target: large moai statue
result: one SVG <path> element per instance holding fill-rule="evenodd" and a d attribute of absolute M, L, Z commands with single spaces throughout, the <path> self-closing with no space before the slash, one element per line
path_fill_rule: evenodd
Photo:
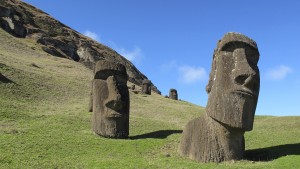
<path fill-rule="evenodd" d="M 183 132 L 182 138 L 179 149 L 181 154 L 199 162 L 219 162 L 231 160 L 239 160 L 243 158 L 245 149 L 244 131 L 252 131 L 255 112 L 259 93 L 260 83 L 260 77 L 257 65 L 259 58 L 259 52 L 256 43 L 251 39 L 241 34 L 235 33 L 227 33 L 218 43 L 217 47 L 214 52 L 212 67 L 208 84 L 206 90 L 209 95 L 205 115 L 190 121 L 187 125 Z"/>
<path fill-rule="evenodd" d="M 176 89 L 170 89 L 169 94 L 169 98 L 174 100 L 178 100 L 178 96 L 177 91 Z"/>
<path fill-rule="evenodd" d="M 145 79 L 142 81 L 142 85 L 141 92 L 142 94 L 146 94 L 151 95 L 151 81 L 147 79 Z"/>
<path fill-rule="evenodd" d="M 95 134 L 105 137 L 114 138 L 128 138 L 129 132 L 129 94 L 127 84 L 128 79 L 125 66 L 112 62 L 104 60 L 99 60 L 96 64 L 94 72 L 94 78 L 92 81 L 92 88 L 91 101 L 92 103 L 89 109 L 93 112 L 92 117 L 92 129 Z"/>

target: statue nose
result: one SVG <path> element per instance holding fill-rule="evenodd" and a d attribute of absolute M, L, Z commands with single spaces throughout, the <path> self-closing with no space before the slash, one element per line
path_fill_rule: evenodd
<path fill-rule="evenodd" d="M 117 84 L 115 78 L 112 76 L 107 79 L 108 84 L 108 88 L 109 96 L 106 100 L 106 101 L 105 105 L 110 108 L 117 111 L 123 108 L 123 106 L 122 97 L 117 86 Z"/>
<path fill-rule="evenodd" d="M 123 103 L 121 101 L 115 100 L 112 100 L 108 101 L 105 105 L 110 108 L 117 111 L 122 109 L 123 107 Z"/>
<path fill-rule="evenodd" d="M 259 90 L 259 80 L 260 82 L 259 75 L 259 70 L 254 67 L 256 65 L 251 65 L 247 59 L 247 57 L 251 57 L 252 56 L 247 56 L 245 52 L 245 49 L 237 49 L 234 51 L 234 55 L 236 58 L 236 65 L 234 71 L 233 69 L 234 82 L 239 85 L 241 85 L 255 92 Z"/>
<path fill-rule="evenodd" d="M 257 91 L 258 87 L 259 89 L 258 83 L 259 85 L 259 79 L 257 75 L 255 73 L 254 75 L 252 74 L 248 75 L 250 74 L 243 74 L 236 76 L 234 80 L 236 84 L 241 85 L 247 87 L 247 88 L 252 90 Z"/>

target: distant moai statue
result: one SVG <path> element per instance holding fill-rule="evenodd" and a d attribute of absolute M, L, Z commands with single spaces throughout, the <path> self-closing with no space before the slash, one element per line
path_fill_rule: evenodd
<path fill-rule="evenodd" d="M 89 102 L 88 109 L 89 112 L 93 112 L 93 81 L 92 79 L 91 87 L 90 98 Z"/>
<path fill-rule="evenodd" d="M 127 85 L 127 81 L 128 79 L 125 66 L 112 62 L 104 60 L 101 60 L 96 63 L 94 73 L 94 78 L 92 81 L 92 88 L 91 101 L 89 110 L 93 111 L 92 120 L 92 129 L 95 134 L 105 137 L 114 138 L 128 138 L 129 132 L 129 93 Z"/>
<path fill-rule="evenodd" d="M 245 150 L 245 144 L 244 135 L 245 131 L 251 131 L 253 127 L 254 117 L 259 93 L 260 83 L 260 77 L 257 65 L 259 58 L 259 53 L 256 42 L 249 38 L 239 33 L 227 33 L 218 43 L 217 47 L 214 52 L 212 67 L 208 84 L 206 90 L 209 96 L 205 114 L 198 118 L 191 120 L 184 129 L 179 149 L 181 154 L 199 162 L 219 162 L 231 160 L 239 160 L 243 158 Z"/>
<path fill-rule="evenodd" d="M 177 91 L 176 89 L 170 89 L 169 94 L 169 98 L 174 100 L 178 100 L 178 96 Z"/>
<path fill-rule="evenodd" d="M 144 79 L 142 82 L 142 87 L 141 92 L 142 94 L 146 94 L 151 95 L 151 81 L 147 79 Z"/>
<path fill-rule="evenodd" d="M 135 86 L 134 83 L 131 87 L 132 90 L 135 90 Z"/>

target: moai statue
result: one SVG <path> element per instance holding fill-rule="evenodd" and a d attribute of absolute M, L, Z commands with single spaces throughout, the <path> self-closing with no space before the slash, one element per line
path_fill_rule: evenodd
<path fill-rule="evenodd" d="M 131 88 L 133 90 L 135 90 L 135 85 L 133 84 Z"/>
<path fill-rule="evenodd" d="M 142 87 L 141 92 L 142 94 L 146 94 L 151 95 L 151 81 L 147 79 L 144 79 L 142 82 Z"/>
<path fill-rule="evenodd" d="M 176 89 L 170 89 L 169 94 L 169 98 L 174 100 L 178 100 L 178 96 L 177 91 Z"/>
<path fill-rule="evenodd" d="M 218 43 L 217 47 L 214 52 L 213 59 L 212 68 L 209 81 L 206 90 L 209 95 L 206 111 L 204 115 L 189 122 L 183 132 L 182 138 L 179 149 L 181 154 L 199 162 L 219 162 L 231 160 L 239 160 L 243 158 L 245 149 L 244 131 L 252 131 L 255 112 L 259 93 L 260 83 L 260 77 L 257 65 L 259 58 L 259 52 L 256 43 L 251 39 L 241 34 L 235 33 L 227 33 Z"/>
<path fill-rule="evenodd" d="M 92 120 L 92 129 L 95 134 L 105 137 L 114 138 L 127 138 L 129 134 L 129 92 L 127 86 L 127 82 L 128 78 L 127 76 L 126 69 L 123 65 L 108 61 L 104 60 L 101 60 L 96 63 L 94 74 L 94 78 L 92 82 L 92 103 L 89 109 L 93 111 Z"/>

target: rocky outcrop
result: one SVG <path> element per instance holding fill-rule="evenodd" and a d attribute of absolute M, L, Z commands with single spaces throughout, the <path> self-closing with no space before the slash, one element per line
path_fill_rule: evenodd
<path fill-rule="evenodd" d="M 79 62 L 91 69 L 93 69 L 97 60 L 106 60 L 124 65 L 128 75 L 128 80 L 131 82 L 141 86 L 143 80 L 148 78 L 144 74 L 139 71 L 132 63 L 112 49 L 89 38 L 72 29 L 51 17 L 46 13 L 26 3 L 16 0 L 6 0 L 4 1 L 0 0 L 0 25 L 4 30 L 17 37 L 22 38 L 30 38 L 36 40 L 37 43 L 41 45 L 43 50 L 48 53 L 55 56 L 71 59 Z M 152 83 L 152 89 L 154 92 L 161 93 L 160 92 Z"/>

